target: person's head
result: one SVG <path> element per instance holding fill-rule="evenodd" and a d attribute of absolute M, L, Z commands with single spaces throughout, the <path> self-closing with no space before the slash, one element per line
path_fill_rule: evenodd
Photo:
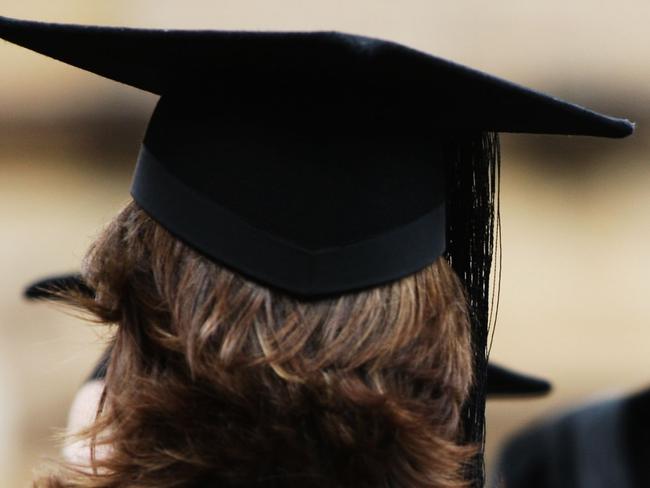
<path fill-rule="evenodd" d="M 99 302 L 86 304 L 104 320 L 120 322 L 113 359 L 117 361 L 108 385 L 106 423 L 113 417 L 113 437 L 137 424 L 135 439 L 153 430 L 138 425 L 146 405 L 173 410 L 188 405 L 174 402 L 172 379 L 219 404 L 226 404 L 212 424 L 192 416 L 197 425 L 218 425 L 253 445 L 278 445 L 279 439 L 297 452 L 279 462 L 261 447 L 253 449 L 259 471 L 294 472 L 290 459 L 306 472 L 313 466 L 300 442 L 334 449 L 322 473 L 338 473 L 338 467 L 374 472 L 351 451 L 393 456 L 386 445 L 397 445 L 410 457 L 415 440 L 450 431 L 458 414 L 455 400 L 467 387 L 453 382 L 464 370 L 450 367 L 453 358 L 438 358 L 456 349 L 459 334 L 447 334 L 445 317 L 461 314 L 435 293 L 448 288 L 454 277 L 440 257 L 444 253 L 465 286 L 472 317 L 471 336 L 474 382 L 463 412 L 465 439 L 480 446 L 467 475 L 482 485 L 485 387 L 490 319 L 490 284 L 498 217 L 499 132 L 625 137 L 635 130 L 631 122 L 607 116 L 392 41 L 333 31 L 310 32 L 141 29 L 45 23 L 0 17 L 0 37 L 64 62 L 160 96 L 143 140 L 130 191 L 135 201 L 172 234 L 210 258 L 269 286 L 303 296 L 334 295 L 307 303 L 256 286 L 242 278 L 198 263 L 196 256 L 177 244 L 159 247 L 159 243 L 131 244 L 133 229 L 122 239 L 107 239 L 119 248 L 103 256 L 104 242 L 96 246 L 96 265 L 88 270 L 99 290 Z M 234 449 L 209 446 L 227 474 L 244 465 Z M 423 475 L 418 467 L 400 456 L 380 466 L 392 474 L 398 465 L 413 478 Z M 123 458 L 129 466 L 142 457 L 125 449 L 116 437 L 114 463 Z M 340 426 L 331 431 L 304 413 L 315 411 Z M 256 404 L 255 430 L 247 429 L 246 405 Z M 375 433 L 376 417 L 388 428 L 393 444 Z M 444 456 L 427 445 L 422 451 L 440 466 Z M 160 398 L 135 398 L 161 389 L 169 397 L 162 407 Z M 262 420 L 276 412 L 289 429 Z M 165 446 L 155 452 L 173 459 L 179 449 Z M 417 408 L 439 402 L 444 414 L 430 413 L 434 408 Z M 129 383 L 119 394 L 116 376 Z M 170 425 L 181 425 L 185 417 L 175 414 Z M 171 438 L 193 439 L 184 430 Z M 267 443 L 255 443 L 261 428 Z M 355 424 L 355 437 L 343 426 Z M 230 437 L 219 431 L 220 444 Z M 357 411 L 373 415 L 356 419 Z M 157 437 L 166 430 L 156 424 Z"/>
<path fill-rule="evenodd" d="M 313 300 L 302 300 L 261 285 L 200 255 L 165 230 L 132 202 L 110 223 L 91 248 L 84 263 L 84 278 L 96 291 L 96 299 L 70 294 L 68 301 L 94 314 L 102 323 L 117 324 L 102 410 L 87 436 L 110 446 L 92 467 L 78 474 L 79 484 L 66 485 L 72 474 L 62 475 L 59 486 L 197 486 L 204 482 L 207 486 L 384 487 L 465 486 L 460 472 L 474 453 L 472 446 L 462 445 L 460 414 L 472 382 L 472 359 L 469 318 L 463 288 L 443 257 L 411 276 L 366 290 Z"/>

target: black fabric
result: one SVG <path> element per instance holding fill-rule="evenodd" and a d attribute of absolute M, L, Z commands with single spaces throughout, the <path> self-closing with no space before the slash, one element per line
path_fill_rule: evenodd
<path fill-rule="evenodd" d="M 541 396 L 549 393 L 551 389 L 551 385 L 547 380 L 527 375 L 511 370 L 499 365 L 492 363 L 489 368 L 487 374 L 487 395 L 495 397 L 506 396 Z"/>
<path fill-rule="evenodd" d="M 634 126 L 625 120 L 608 117 L 472 69 L 389 41 L 338 32 L 265 32 L 140 29 L 44 23 L 0 17 L 0 37 L 12 42 L 106 77 L 158 94 L 164 94 L 181 86 L 190 93 L 209 85 L 211 91 L 221 93 L 225 100 L 234 93 L 257 93 L 277 99 L 275 91 L 280 87 L 286 93 L 303 93 L 315 99 L 324 94 L 369 100 L 392 119 L 405 115 L 407 120 L 416 116 L 429 127 L 468 128 L 487 131 L 574 134 L 614 137 L 624 137 L 632 132 Z"/>
<path fill-rule="evenodd" d="M 59 275 L 42 278 L 32 283 L 25 288 L 23 292 L 24 297 L 31 300 L 38 300 L 43 299 L 54 300 L 58 299 L 57 292 L 64 292 L 67 290 L 76 289 L 89 296 L 94 296 L 94 291 L 84 283 L 79 273 L 70 273 L 72 274 Z"/>
<path fill-rule="evenodd" d="M 629 396 L 624 404 L 623 429 L 623 434 L 625 441 L 626 456 L 629 461 L 630 472 L 635 487 L 650 487 L 650 471 L 647 466 L 650 462 L 650 388 Z"/>
<path fill-rule="evenodd" d="M 376 285 L 411 274 L 437 259 L 445 248 L 445 186 L 447 162 L 442 151 L 449 137 L 445 132 L 434 133 L 408 120 L 375 118 L 372 111 L 358 111 L 360 102 L 296 93 L 289 103 L 279 91 L 270 100 L 242 88 L 227 101 L 204 92 L 190 95 L 181 90 L 163 94 L 150 120 L 130 192 L 137 203 L 174 235 L 216 261 L 236 269 L 252 279 L 308 299 Z"/>
<path fill-rule="evenodd" d="M 422 133 L 422 128 L 407 128 L 408 122 L 395 121 L 387 126 L 379 124 L 365 113 L 356 121 L 349 105 L 334 102 L 326 104 L 319 100 L 316 115 L 310 115 L 305 103 L 295 100 L 292 104 L 244 98 L 240 95 L 225 103 L 215 100 L 208 94 L 197 99 L 182 93 L 163 96 L 154 111 L 144 141 L 145 157 L 150 153 L 169 174 L 202 197 L 237 215 L 240 219 L 251 225 L 308 251 L 315 251 L 352 244 L 401 226 L 424 215 L 444 202 L 445 162 L 442 155 L 445 134 Z M 154 184 L 135 175 L 134 186 L 150 185 L 153 198 L 157 192 Z M 206 215 L 195 216 L 207 224 L 211 222 L 209 209 Z M 444 240 L 444 221 L 439 226 Z"/>
<path fill-rule="evenodd" d="M 173 234 L 207 256 L 238 271 L 249 278 L 308 299 L 316 299 L 331 294 L 353 290 L 390 281 L 413 273 L 435 260 L 445 249 L 445 202 L 439 202 L 422 215 L 417 215 L 398 227 L 394 224 L 380 234 L 373 233 L 361 241 L 311 250 L 301 247 L 277 233 L 269 233 L 263 221 L 294 225 L 299 235 L 323 228 L 333 235 L 339 221 L 348 221 L 351 226 L 364 227 L 360 215 L 342 208 L 329 225 L 304 213 L 306 203 L 301 206 L 299 200 L 289 203 L 280 197 L 288 191 L 280 191 L 276 202 L 246 193 L 245 185 L 239 185 L 236 177 L 228 178 L 225 185 L 235 189 L 242 188 L 241 200 L 267 217 L 257 225 L 248 222 L 236 213 L 210 199 L 172 176 L 145 147 L 139 159 L 131 192 L 134 198 L 147 213 Z M 282 211 L 278 206 L 286 208 L 286 212 L 298 211 L 291 219 L 274 219 L 274 215 L 281 215 Z M 333 195 L 322 202 L 325 207 L 337 196 Z M 378 211 L 374 215 L 388 215 Z M 322 236 L 327 239 L 327 231 Z"/>
<path fill-rule="evenodd" d="M 576 448 L 576 442 L 570 418 L 563 418 L 554 423 L 534 426 L 521 432 L 508 442 L 501 453 L 497 468 L 496 481 L 492 484 L 493 488 L 579 488 L 576 477 L 576 468 L 573 455 Z"/>
<path fill-rule="evenodd" d="M 496 487 L 500 477 L 507 488 L 610 488 L 647 488 L 650 484 L 647 466 L 650 459 L 650 424 L 648 413 L 650 409 L 650 389 L 626 396 L 620 396 L 584 405 L 524 429 L 511 438 L 502 450 L 496 470 L 497 474 Z"/>
<path fill-rule="evenodd" d="M 593 112 L 471 69 L 389 41 L 335 32 L 244 32 L 137 29 L 32 22 L 0 17 L 0 37 L 84 69 L 162 95 L 147 130 L 142 154 L 151 154 L 165 171 L 151 171 L 152 165 L 140 164 L 131 188 L 134 199 L 175 235 L 213 259 L 264 283 L 306 297 L 349 291 L 398 279 L 432 262 L 444 250 L 439 241 L 456 242 L 447 255 L 467 287 L 480 335 L 474 335 L 475 350 L 482 355 L 487 328 L 485 291 L 492 256 L 486 251 L 475 260 L 465 251 L 492 245 L 491 220 L 475 226 L 487 206 L 455 202 L 452 219 L 429 219 L 430 226 L 387 246 L 392 231 L 411 225 L 451 199 L 473 199 L 484 190 L 478 183 L 460 196 L 448 196 L 442 183 L 449 163 L 440 153 L 449 137 L 464 140 L 501 131 L 577 134 L 622 137 L 633 131 L 632 123 Z M 271 236 L 276 245 L 260 246 L 255 233 L 235 232 L 246 225 Z M 446 230 L 461 228 L 453 220 L 470 222 L 473 235 L 445 237 Z M 213 217 L 215 207 L 231 213 L 234 232 L 218 227 L 225 219 Z M 163 173 L 178 191 L 162 195 L 155 187 Z M 330 250 L 359 244 L 364 250 L 325 257 Z M 454 173 L 472 182 L 474 169 Z M 478 392 L 484 383 L 484 371 L 477 372 Z M 461 251 L 463 238 L 468 238 L 468 249 Z M 190 206 L 187 195 L 199 195 Z M 467 148 L 477 155 L 484 147 Z"/>

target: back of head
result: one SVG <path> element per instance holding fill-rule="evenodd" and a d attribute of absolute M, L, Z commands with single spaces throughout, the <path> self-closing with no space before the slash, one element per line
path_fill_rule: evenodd
<path fill-rule="evenodd" d="M 460 415 L 473 378 L 469 320 L 463 287 L 443 257 L 410 276 L 365 290 L 305 301 L 259 284 L 204 257 L 167 232 L 132 202 L 113 220 L 90 249 L 84 264 L 84 279 L 97 291 L 95 299 L 71 293 L 67 301 L 93 314 L 103 323 L 117 325 L 103 404 L 96 421 L 84 435 L 98 445 L 107 444 L 105 455 L 92 459 L 93 470 L 71 467 L 42 482 L 44 486 L 125 487 L 219 486 L 232 487 L 467 487 L 461 472 L 475 451 L 462 443 Z"/>

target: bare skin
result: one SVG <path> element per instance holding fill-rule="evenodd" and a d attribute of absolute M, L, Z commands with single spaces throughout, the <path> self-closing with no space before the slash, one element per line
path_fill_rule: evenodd
<path fill-rule="evenodd" d="M 78 432 L 83 428 L 91 424 L 94 420 L 101 397 L 104 386 L 104 380 L 92 380 L 84 384 L 78 391 L 73 401 L 69 412 L 67 428 L 66 430 L 68 435 Z M 66 461 L 85 466 L 89 465 L 90 461 L 90 448 L 87 442 L 79 441 L 75 441 L 64 445 L 62 453 Z M 98 448 L 95 455 L 99 457 L 101 448 Z"/>

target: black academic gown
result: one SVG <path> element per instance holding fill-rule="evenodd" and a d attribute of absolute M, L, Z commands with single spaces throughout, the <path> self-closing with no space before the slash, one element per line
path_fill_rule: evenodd
<path fill-rule="evenodd" d="M 644 488 L 650 487 L 650 405 L 650 389 L 631 396 L 618 397 L 581 407 L 530 427 L 516 434 L 506 445 L 502 451 L 495 471 L 494 487 L 511 488 Z"/>

